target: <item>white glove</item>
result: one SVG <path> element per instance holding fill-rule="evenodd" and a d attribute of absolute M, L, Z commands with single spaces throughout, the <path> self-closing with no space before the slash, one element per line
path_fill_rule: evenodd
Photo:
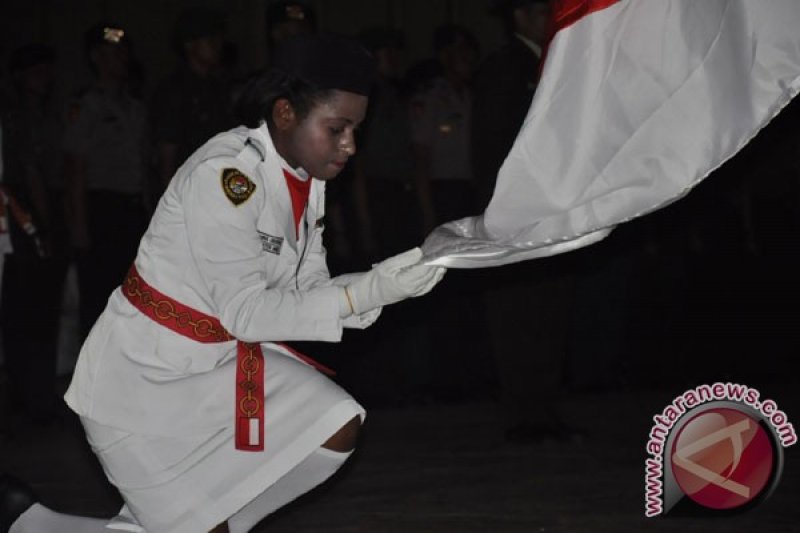
<path fill-rule="evenodd" d="M 446 272 L 445 268 L 417 264 L 423 255 L 420 248 L 414 248 L 385 260 L 377 265 L 371 270 L 350 282 L 345 291 L 354 314 L 361 314 L 372 309 L 398 302 L 407 298 L 420 296 L 430 291 L 442 278 Z"/>
<path fill-rule="evenodd" d="M 348 316 L 343 319 L 342 323 L 345 328 L 356 329 L 365 329 L 375 323 L 381 314 L 383 307 L 378 307 L 360 314 L 348 314 Z"/>
<path fill-rule="evenodd" d="M 343 319 L 343 325 L 345 328 L 360 329 L 365 329 L 377 321 L 382 311 L 382 307 L 378 307 L 367 311 L 361 314 L 354 314 L 351 307 L 348 296 L 343 289 L 339 304 L 340 317 Z M 331 285 L 344 288 L 367 274 L 363 272 L 353 273 L 343 274 L 331 279 Z"/>

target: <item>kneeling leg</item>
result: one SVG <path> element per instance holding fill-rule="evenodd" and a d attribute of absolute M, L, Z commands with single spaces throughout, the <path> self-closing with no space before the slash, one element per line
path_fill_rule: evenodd
<path fill-rule="evenodd" d="M 360 425 L 360 417 L 356 416 L 341 428 L 321 446 L 276 482 L 229 519 L 227 524 L 231 533 L 244 533 L 248 531 L 265 517 L 323 482 L 335 473 L 349 457 L 354 449 Z M 225 533 L 225 530 L 215 531 L 211 533 Z"/>

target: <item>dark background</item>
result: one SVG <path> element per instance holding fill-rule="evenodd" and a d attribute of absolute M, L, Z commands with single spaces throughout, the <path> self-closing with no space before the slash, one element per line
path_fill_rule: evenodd
<path fill-rule="evenodd" d="M 168 45 L 171 26 L 176 16 L 184 7 L 196 5 L 214 7 L 227 13 L 226 38 L 237 46 L 240 56 L 240 67 L 245 73 L 264 65 L 267 55 L 264 31 L 265 10 L 269 2 L 264 0 L 228 0 L 224 1 L 158 0 L 35 0 L 27 2 L 7 0 L 2 3 L 0 22 L 0 59 L 5 65 L 8 54 L 17 46 L 40 40 L 53 45 L 59 50 L 59 72 L 68 89 L 84 83 L 89 75 L 82 52 L 82 34 L 91 25 L 102 19 L 114 21 L 128 30 L 138 57 L 146 67 L 147 89 L 169 72 L 176 60 Z M 498 21 L 488 18 L 489 0 L 313 0 L 305 2 L 316 10 L 319 29 L 354 34 L 366 26 L 388 25 L 404 31 L 406 38 L 406 61 L 410 63 L 430 55 L 433 29 L 444 22 L 452 22 L 466 26 L 476 34 L 485 53 L 503 42 L 502 29 Z"/>

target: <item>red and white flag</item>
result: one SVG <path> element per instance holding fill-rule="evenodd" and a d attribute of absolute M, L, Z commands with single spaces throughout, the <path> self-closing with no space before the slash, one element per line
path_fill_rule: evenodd
<path fill-rule="evenodd" d="M 434 230 L 422 246 L 429 264 L 467 268 L 499 265 L 568 251 L 601 240 L 618 224 L 654 211 L 683 196 L 754 137 L 800 90 L 800 0 L 558 0 L 553 3 L 557 30 L 548 48 L 540 83 L 522 128 L 497 177 L 493 198 L 482 215 L 450 222 Z"/>

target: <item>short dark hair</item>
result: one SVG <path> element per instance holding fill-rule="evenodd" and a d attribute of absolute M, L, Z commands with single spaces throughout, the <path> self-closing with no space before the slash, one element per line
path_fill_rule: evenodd
<path fill-rule="evenodd" d="M 241 123 L 250 128 L 257 128 L 262 121 L 266 121 L 269 126 L 273 128 L 272 113 L 273 107 L 278 100 L 284 98 L 291 104 L 297 117 L 301 120 L 306 117 L 314 106 L 331 95 L 334 89 L 321 89 L 282 70 L 273 68 L 268 70 L 262 70 L 252 75 L 244 84 L 236 99 L 234 108 L 236 116 Z"/>

